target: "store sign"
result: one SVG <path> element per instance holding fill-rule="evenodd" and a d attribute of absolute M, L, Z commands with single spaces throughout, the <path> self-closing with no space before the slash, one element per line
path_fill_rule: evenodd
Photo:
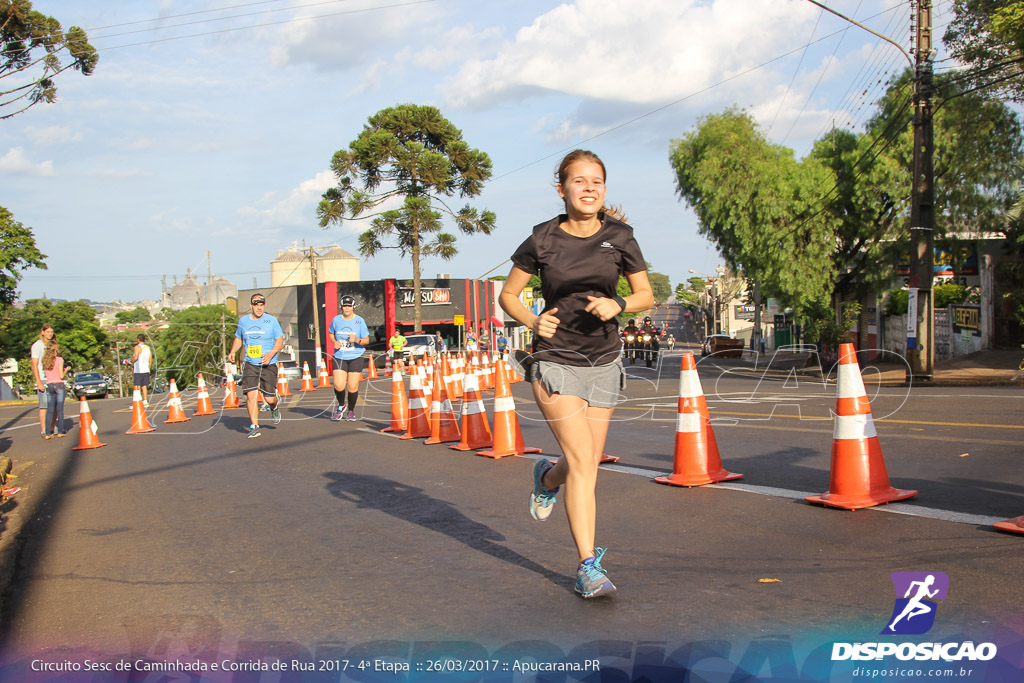
<path fill-rule="evenodd" d="M 966 336 L 981 336 L 981 324 L 980 307 L 976 306 L 952 306 L 952 317 L 953 333 Z"/>
<path fill-rule="evenodd" d="M 734 318 L 737 320 L 754 320 L 755 316 L 755 305 L 734 305 Z"/>
<path fill-rule="evenodd" d="M 451 303 L 451 290 L 447 288 L 422 288 L 420 293 L 421 305 L 446 305 Z M 399 289 L 398 294 L 401 307 L 411 307 L 415 305 L 415 297 L 413 289 Z"/>

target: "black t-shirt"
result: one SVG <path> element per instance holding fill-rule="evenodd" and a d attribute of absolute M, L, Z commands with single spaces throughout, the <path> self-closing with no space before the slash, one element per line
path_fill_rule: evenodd
<path fill-rule="evenodd" d="M 541 275 L 546 310 L 559 309 L 554 315 L 561 321 L 554 336 L 548 340 L 535 335 L 533 351 L 538 359 L 576 366 L 602 365 L 616 361 L 621 348 L 616 317 L 604 322 L 584 308 L 590 303 L 587 296 L 612 298 L 616 293 L 619 275 L 646 271 L 646 265 L 631 226 L 601 213 L 602 226 L 594 235 L 583 238 L 569 234 L 558 226 L 568 218 L 562 215 L 535 226 L 531 236 L 522 243 L 511 258 L 514 265 L 527 273 Z"/>

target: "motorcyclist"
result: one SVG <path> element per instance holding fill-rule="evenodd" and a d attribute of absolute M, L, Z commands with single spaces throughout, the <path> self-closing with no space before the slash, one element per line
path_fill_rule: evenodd
<path fill-rule="evenodd" d="M 673 350 L 675 345 L 675 342 L 674 335 L 669 334 L 667 340 L 667 346 L 669 350 Z"/>
<path fill-rule="evenodd" d="M 638 337 L 639 331 L 634 318 L 629 318 L 626 325 L 622 331 L 622 337 L 624 344 L 624 353 L 626 357 L 632 360 L 634 357 L 636 347 L 639 346 Z"/>

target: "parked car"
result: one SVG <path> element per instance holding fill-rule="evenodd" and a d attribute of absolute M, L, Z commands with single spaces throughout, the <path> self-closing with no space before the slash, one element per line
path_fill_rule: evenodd
<path fill-rule="evenodd" d="M 79 399 L 84 396 L 88 398 L 106 398 L 108 391 L 108 387 L 107 382 L 101 372 L 81 372 L 74 375 L 71 388 L 75 398 Z"/>
<path fill-rule="evenodd" d="M 294 360 L 280 360 L 278 363 L 278 369 L 279 375 L 283 375 L 286 381 L 297 380 L 301 378 L 301 368 L 298 361 Z"/>
<path fill-rule="evenodd" d="M 720 358 L 733 357 L 742 357 L 743 341 L 724 334 L 715 334 L 705 337 L 701 344 L 701 356 L 715 355 Z"/>
<path fill-rule="evenodd" d="M 407 343 L 405 349 L 406 359 L 410 359 L 420 358 L 426 355 L 434 356 L 440 351 L 437 347 L 438 341 L 436 335 L 430 334 L 411 334 L 406 336 Z"/>

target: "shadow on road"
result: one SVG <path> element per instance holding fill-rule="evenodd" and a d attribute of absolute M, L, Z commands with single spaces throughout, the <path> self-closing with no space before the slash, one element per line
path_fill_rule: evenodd
<path fill-rule="evenodd" d="M 551 570 L 497 543 L 506 539 L 487 526 L 465 516 L 450 503 L 426 495 L 422 489 L 377 476 L 342 472 L 328 472 L 323 475 L 329 480 L 326 488 L 331 495 L 355 503 L 361 508 L 376 509 L 397 518 L 445 535 L 473 549 L 498 559 L 534 572 L 560 587 L 571 588 L 575 579 Z"/>

